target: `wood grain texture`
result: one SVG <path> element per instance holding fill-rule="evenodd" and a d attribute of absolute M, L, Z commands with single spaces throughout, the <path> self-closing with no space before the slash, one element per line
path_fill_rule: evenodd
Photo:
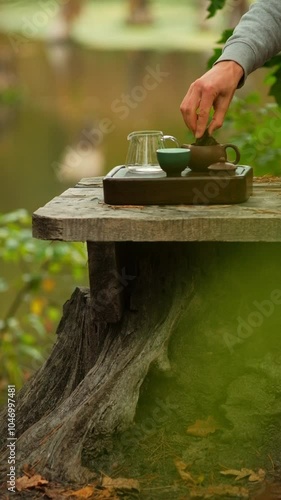
<path fill-rule="evenodd" d="M 257 241 L 274 242 L 281 242 L 281 182 L 268 183 L 254 182 L 253 196 L 244 204 L 203 206 L 193 205 L 158 206 L 114 206 L 106 205 L 103 200 L 102 178 L 81 179 L 76 187 L 69 189 L 36 211 L 33 216 L 33 234 L 35 238 L 50 240 L 77 241 L 133 241 L 137 242 L 170 241 L 236 241 L 253 242 Z"/>
<path fill-rule="evenodd" d="M 122 278 L 122 272 L 120 259 L 118 253 L 118 244 L 102 242 L 97 243 L 89 241 L 87 245 L 88 255 L 89 281 L 90 285 L 91 299 L 95 321 L 104 321 L 108 323 L 114 323 L 120 321 L 123 309 L 123 294 L 124 286 Z"/>

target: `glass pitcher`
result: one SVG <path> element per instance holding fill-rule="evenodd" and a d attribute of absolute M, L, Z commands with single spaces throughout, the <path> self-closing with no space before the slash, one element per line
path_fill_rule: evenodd
<path fill-rule="evenodd" d="M 165 141 L 169 139 L 176 143 L 179 148 L 179 143 L 175 137 L 168 135 L 164 135 L 162 131 L 152 130 L 145 130 L 143 131 L 135 131 L 129 134 L 127 138 L 130 141 L 126 161 L 126 165 L 129 170 L 138 173 L 157 173 L 162 170 L 158 162 L 156 150 L 165 147 Z"/>

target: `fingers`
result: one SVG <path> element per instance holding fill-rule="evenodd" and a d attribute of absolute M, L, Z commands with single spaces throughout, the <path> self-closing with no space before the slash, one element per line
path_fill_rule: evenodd
<path fill-rule="evenodd" d="M 187 126 L 193 133 L 195 136 L 197 125 L 197 110 L 200 104 L 201 96 L 201 92 L 196 85 L 195 81 L 190 87 L 180 106 L 180 108 L 184 121 Z"/>
<path fill-rule="evenodd" d="M 196 138 L 201 137 L 205 131 L 209 120 L 210 112 L 213 106 L 214 101 L 217 95 L 213 86 L 207 82 L 206 83 L 204 77 L 195 81 L 190 87 L 180 106 L 183 118 L 188 128 L 192 131 Z"/>
<path fill-rule="evenodd" d="M 218 63 L 200 78 L 193 83 L 182 102 L 181 107 L 182 116 L 187 126 L 194 134 L 198 138 L 202 136 L 208 124 L 211 109 L 214 108 L 215 113 L 209 127 L 210 134 L 216 129 L 222 126 L 229 105 L 236 89 L 240 81 L 244 74 L 243 68 L 236 62 L 227 60 Z"/>
<path fill-rule="evenodd" d="M 215 112 L 211 122 L 208 128 L 210 135 L 217 129 L 221 127 L 224 121 L 225 116 L 232 98 L 233 96 L 233 92 L 229 95 L 221 94 L 217 95 L 213 86 L 202 85 L 199 80 L 193 83 L 182 102 L 180 108 L 185 122 L 188 128 L 192 131 L 196 138 L 202 137 L 208 125 L 211 110 L 214 108 Z"/>
<path fill-rule="evenodd" d="M 201 100 L 197 116 L 197 123 L 195 132 L 195 136 L 196 138 L 200 138 L 204 133 L 207 127 L 209 119 L 211 108 L 212 110 L 214 98 L 212 93 L 204 93 Z"/>
<path fill-rule="evenodd" d="M 211 122 L 208 128 L 209 133 L 211 136 L 214 131 L 222 126 L 224 122 L 225 116 L 229 107 L 233 94 L 229 96 L 218 96 L 213 105 L 215 111 Z"/>

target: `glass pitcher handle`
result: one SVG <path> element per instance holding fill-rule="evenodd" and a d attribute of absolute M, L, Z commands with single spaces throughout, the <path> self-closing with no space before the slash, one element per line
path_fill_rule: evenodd
<path fill-rule="evenodd" d="M 174 136 L 168 135 L 164 135 L 163 138 L 163 143 L 165 140 L 169 140 L 168 139 L 176 143 L 178 148 L 179 146 L 180 148 L 180 145 L 178 141 Z"/>

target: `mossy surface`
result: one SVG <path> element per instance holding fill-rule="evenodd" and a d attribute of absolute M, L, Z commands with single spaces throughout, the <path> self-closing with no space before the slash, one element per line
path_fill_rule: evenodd
<path fill-rule="evenodd" d="M 169 349 L 169 356 L 172 362 L 172 371 L 168 378 L 151 371 L 142 387 L 135 425 L 123 435 L 117 435 L 113 453 L 114 459 L 104 465 L 110 475 L 121 474 L 140 479 L 145 492 L 141 498 L 190 498 L 182 495 L 195 485 L 181 482 L 175 461 L 182 460 L 197 484 L 206 487 L 216 484 L 246 487 L 252 499 L 261 484 L 250 484 L 247 478 L 235 482 L 235 477 L 221 475 L 222 470 L 247 468 L 256 471 L 263 469 L 266 473 L 266 479 L 270 480 L 280 465 L 281 427 L 281 347 L 280 328 L 281 304 L 269 305 L 273 291 L 281 290 L 281 266 L 279 266 L 280 244 L 227 244 L 219 246 L 209 262 L 201 262 L 201 276 L 197 292 L 193 300 L 187 307 L 172 337 Z M 207 421 L 211 417 L 217 427 L 205 435 L 200 435 L 200 421 Z M 250 326 L 252 332 L 243 339 L 239 334 L 239 317 Z M 255 316 L 250 314 L 263 309 L 265 314 L 256 315 L 256 321 L 261 325 L 256 327 L 249 325 Z M 187 430 L 197 422 L 199 435 L 190 435 Z M 232 345 L 226 334 L 231 335 L 235 341 Z"/>

